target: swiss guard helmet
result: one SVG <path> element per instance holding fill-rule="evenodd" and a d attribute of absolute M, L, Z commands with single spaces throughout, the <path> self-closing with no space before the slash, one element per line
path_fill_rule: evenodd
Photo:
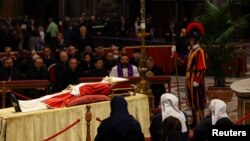
<path fill-rule="evenodd" d="M 203 37 L 205 35 L 205 31 L 203 25 L 201 23 L 197 22 L 192 22 L 188 24 L 187 27 L 187 31 L 189 38 L 193 38 L 197 41 L 199 41 L 201 37 Z"/>

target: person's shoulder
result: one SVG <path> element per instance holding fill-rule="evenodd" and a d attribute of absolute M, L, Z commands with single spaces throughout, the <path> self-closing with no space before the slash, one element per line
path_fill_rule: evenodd
<path fill-rule="evenodd" d="M 116 65 L 112 67 L 112 70 L 117 70 L 117 65 Z"/>
<path fill-rule="evenodd" d="M 233 123 L 228 117 L 224 117 L 220 119 L 216 122 L 216 126 L 217 125 L 229 126 L 233 125 Z"/>
<path fill-rule="evenodd" d="M 199 123 L 198 123 L 194 129 L 195 130 L 205 130 L 210 126 L 212 125 L 212 118 L 211 117 L 207 117 L 205 118 Z"/>
<path fill-rule="evenodd" d="M 154 64 L 153 68 L 152 69 L 153 72 L 157 74 L 155 75 L 164 75 L 165 74 L 162 67 L 159 66 Z"/>
<path fill-rule="evenodd" d="M 160 113 L 154 116 L 150 125 L 150 130 L 157 130 L 154 128 L 157 128 L 161 126 L 162 124 L 162 114 Z"/>
<path fill-rule="evenodd" d="M 111 121 L 110 117 L 107 118 L 101 121 L 101 123 L 99 127 L 99 131 L 100 129 L 104 129 L 105 127 L 105 129 L 110 127 L 112 125 L 112 121 Z"/>
<path fill-rule="evenodd" d="M 173 131 L 169 133 L 168 137 L 168 141 L 184 141 L 188 140 L 188 136 L 186 134 L 179 131 Z"/>
<path fill-rule="evenodd" d="M 138 67 L 132 64 L 131 65 L 133 69 L 133 70 L 137 70 L 138 68 Z"/>
<path fill-rule="evenodd" d="M 162 122 L 162 113 L 159 113 L 155 115 L 152 120 L 161 120 Z"/>

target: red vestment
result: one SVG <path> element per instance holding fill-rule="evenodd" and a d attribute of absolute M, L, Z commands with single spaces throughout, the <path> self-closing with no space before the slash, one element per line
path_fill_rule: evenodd
<path fill-rule="evenodd" d="M 99 83 L 86 84 L 82 86 L 79 87 L 79 96 L 78 96 L 72 95 L 70 91 L 68 91 L 59 95 L 52 97 L 43 101 L 45 104 L 52 108 L 55 108 L 66 107 L 67 103 L 72 100 L 78 98 L 80 96 L 89 95 L 106 95 L 110 94 L 110 87 L 108 83 L 107 83 L 97 82 Z"/>

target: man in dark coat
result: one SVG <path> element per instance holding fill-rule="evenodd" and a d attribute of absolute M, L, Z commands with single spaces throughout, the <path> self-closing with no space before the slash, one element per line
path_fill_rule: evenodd
<path fill-rule="evenodd" d="M 38 58 L 34 60 L 34 64 L 32 68 L 28 71 L 26 78 L 26 79 L 31 80 L 49 80 L 49 73 L 47 69 L 44 65 L 43 60 L 42 58 Z M 31 98 L 38 98 L 47 94 L 47 93 L 46 89 L 42 88 L 38 88 L 36 89 L 32 89 L 25 92 L 26 96 L 30 97 Z"/>
<path fill-rule="evenodd" d="M 53 93 L 54 92 L 58 92 L 66 88 L 63 84 L 65 80 L 65 74 L 68 67 L 68 56 L 66 52 L 65 51 L 61 51 L 59 55 L 60 59 L 60 61 L 56 63 L 55 68 L 55 73 L 50 75 L 55 75 L 55 82 L 52 83 L 52 88 L 51 92 Z"/>
<path fill-rule="evenodd" d="M 83 52 L 86 46 L 91 46 L 93 50 L 93 45 L 91 36 L 87 33 L 87 28 L 85 26 L 81 26 L 80 28 L 79 26 L 79 31 L 80 35 L 78 37 L 76 43 L 77 41 L 78 53 L 81 54 Z"/>
<path fill-rule="evenodd" d="M 166 89 L 164 85 L 165 84 L 152 84 L 151 87 L 152 92 L 154 96 L 154 107 L 157 108 L 159 106 L 160 98 L 163 93 L 166 93 Z M 164 73 L 162 69 L 162 68 L 159 67 L 155 65 L 152 57 L 149 57 L 147 60 L 147 67 L 148 69 L 147 76 L 157 76 L 164 75 Z"/>
<path fill-rule="evenodd" d="M 24 76 L 20 73 L 20 71 L 13 66 L 14 63 L 12 59 L 13 58 L 7 57 L 3 59 L 3 66 L 0 70 L 0 81 L 4 81 L 19 80 L 23 79 Z M 8 107 L 12 106 L 10 100 L 10 95 L 8 94 L 7 93 L 5 101 L 6 105 L 4 106 Z M 2 101 L 2 97 L 0 97 L 0 101 Z"/>
<path fill-rule="evenodd" d="M 100 57 L 94 59 L 94 64 L 95 68 L 89 70 L 88 75 L 90 77 L 104 77 L 109 75 L 108 70 L 107 72 L 106 68 L 103 67 L 103 62 L 102 58 L 98 58 Z"/>
<path fill-rule="evenodd" d="M 65 88 L 70 84 L 75 85 L 79 83 L 79 78 L 83 76 L 83 70 L 78 66 L 78 62 L 76 58 L 71 58 L 70 60 L 69 58 L 68 67 L 64 75 L 64 80 L 62 84 L 63 88 Z"/>

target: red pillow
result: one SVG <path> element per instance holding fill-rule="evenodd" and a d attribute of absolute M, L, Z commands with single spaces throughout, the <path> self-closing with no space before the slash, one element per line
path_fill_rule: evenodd
<path fill-rule="evenodd" d="M 67 107 L 73 106 L 86 104 L 91 103 L 103 101 L 109 101 L 110 99 L 111 98 L 105 95 L 83 95 L 85 96 L 81 96 L 76 98 L 72 100 L 67 103 L 66 104 Z"/>
<path fill-rule="evenodd" d="M 126 82 L 127 83 L 121 83 L 113 84 L 115 85 L 111 86 L 111 90 L 113 94 L 114 94 L 128 93 L 128 91 L 134 91 L 134 87 L 130 84 Z"/>
<path fill-rule="evenodd" d="M 118 89 L 134 89 L 134 88 L 131 84 L 126 82 L 127 83 L 118 83 L 111 86 L 111 90 Z"/>

